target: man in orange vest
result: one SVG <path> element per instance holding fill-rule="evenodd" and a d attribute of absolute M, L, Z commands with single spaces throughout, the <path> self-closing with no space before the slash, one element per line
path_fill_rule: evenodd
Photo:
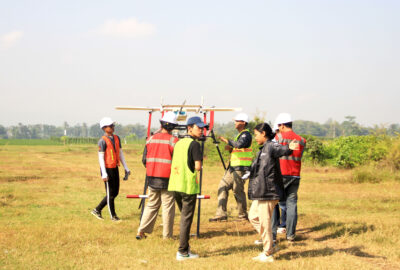
<path fill-rule="evenodd" d="M 292 141 L 297 141 L 299 144 L 299 148 L 293 151 L 291 155 L 280 157 L 280 167 L 283 178 L 284 190 L 286 201 L 286 238 L 289 242 L 293 242 L 295 239 L 298 214 L 297 213 L 297 205 L 298 195 L 297 197 L 300 181 L 301 161 L 304 149 L 306 145 L 306 140 L 295 133 L 292 129 L 292 118 L 290 114 L 286 113 L 280 113 L 275 122 L 278 126 L 280 132 L 276 135 L 276 139 L 279 144 L 287 145 Z M 276 241 L 277 225 L 278 227 L 279 217 L 278 210 L 275 208 L 272 220 L 273 228 L 273 237 Z"/>
<path fill-rule="evenodd" d="M 162 212 L 163 222 L 163 239 L 172 238 L 175 212 L 175 200 L 172 192 L 168 191 L 169 177 L 170 178 L 172 158 L 174 147 L 178 139 L 171 134 L 172 130 L 177 126 L 176 115 L 174 112 L 167 112 L 160 121 L 161 125 L 161 131 L 152 136 L 147 140 L 143 155 L 142 161 L 146 168 L 146 175 L 149 187 L 148 202 L 144 210 L 136 238 L 139 240 L 146 237 L 145 233 L 152 233 L 157 217 L 159 209 L 162 203 L 163 208 Z"/>
<path fill-rule="evenodd" d="M 117 222 L 121 221 L 115 213 L 115 208 L 114 201 L 119 192 L 119 187 L 120 183 L 118 166 L 119 166 L 121 162 L 125 170 L 125 175 L 124 180 L 127 180 L 130 172 L 125 160 L 122 149 L 119 136 L 113 134 L 115 123 L 109 117 L 105 117 L 100 122 L 100 128 L 102 128 L 105 133 L 99 141 L 98 143 L 99 149 L 99 160 L 101 173 L 101 177 L 105 184 L 106 191 L 106 195 L 96 208 L 90 212 L 97 218 L 103 220 L 101 213 L 102 210 L 107 204 L 112 221 Z"/>

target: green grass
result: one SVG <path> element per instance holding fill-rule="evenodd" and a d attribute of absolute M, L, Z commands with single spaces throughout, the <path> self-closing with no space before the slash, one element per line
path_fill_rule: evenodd
<path fill-rule="evenodd" d="M 63 143 L 59 141 L 50 139 L 0 139 L 0 145 L 62 145 Z"/>
<path fill-rule="evenodd" d="M 121 181 L 120 194 L 116 201 L 116 209 L 123 222 L 118 224 L 112 223 L 107 215 L 107 211 L 103 211 L 104 221 L 97 220 L 90 213 L 104 195 L 104 187 L 99 176 L 96 145 L 24 146 L 4 145 L 0 147 L 0 268 L 7 269 L 247 269 L 400 269 L 400 238 L 398 231 L 400 224 L 400 181 L 388 179 L 379 183 L 354 183 L 350 180 L 353 176 L 353 171 L 323 167 L 304 167 L 299 193 L 298 241 L 290 245 L 279 235 L 279 246 L 281 250 L 275 255 L 275 262 L 267 265 L 254 262 L 250 259 L 261 251 L 252 243 L 259 238 L 249 223 L 232 221 L 237 214 L 233 194 L 228 198 L 229 221 L 222 223 L 209 223 L 207 219 L 215 214 L 217 187 L 223 171 L 219 162 L 211 159 L 205 162 L 203 193 L 212 195 L 211 200 L 202 200 L 201 236 L 190 240 L 192 249 L 202 257 L 197 260 L 176 263 L 175 256 L 178 246 L 179 210 L 175 220 L 174 240 L 162 240 L 161 217 L 157 221 L 155 231 L 146 240 L 137 241 L 135 237 L 139 222 L 138 200 L 124 198 L 128 194 L 138 194 L 142 193 L 145 171 L 141 163 L 142 144 L 123 145 L 128 164 L 133 172 L 128 182 Z M 191 228 L 194 234 L 196 226 L 196 218 Z"/>

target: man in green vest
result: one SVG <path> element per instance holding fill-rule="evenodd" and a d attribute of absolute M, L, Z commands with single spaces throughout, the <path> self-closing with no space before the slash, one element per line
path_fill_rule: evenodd
<path fill-rule="evenodd" d="M 173 155 L 171 167 L 171 173 L 168 187 L 168 191 L 173 191 L 175 200 L 181 213 L 180 228 L 180 242 L 178 251 L 175 258 L 179 261 L 189 259 L 194 259 L 199 257 L 197 254 L 191 253 L 189 245 L 190 231 L 194 215 L 196 203 L 196 198 L 200 191 L 199 181 L 196 173 L 201 170 L 203 154 L 199 143 L 196 139 L 200 138 L 203 132 L 205 125 L 199 116 L 195 116 L 188 119 L 187 124 L 187 132 L 189 136 L 178 141 L 175 145 Z"/>
<path fill-rule="evenodd" d="M 227 206 L 229 191 L 231 188 L 237 203 L 238 213 L 238 220 L 248 220 L 246 195 L 244 189 L 245 182 L 242 178 L 250 169 L 253 155 L 251 146 L 252 142 L 252 137 L 247 127 L 249 120 L 248 114 L 240 113 L 234 118 L 235 122 L 235 127 L 239 133 L 234 140 L 228 140 L 223 137 L 219 138 L 227 144 L 225 149 L 231 152 L 231 156 L 230 163 L 218 187 L 218 207 L 215 216 L 209 219 L 210 222 L 225 221 L 227 220 Z"/>

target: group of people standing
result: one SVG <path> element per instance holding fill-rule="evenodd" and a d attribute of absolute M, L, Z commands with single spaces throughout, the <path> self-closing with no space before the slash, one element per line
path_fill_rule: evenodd
<path fill-rule="evenodd" d="M 253 161 L 252 137 L 248 128 L 249 119 L 246 114 L 240 113 L 235 118 L 235 127 L 239 133 L 233 141 L 220 136 L 221 141 L 226 143 L 225 149 L 231 153 L 230 163 L 218 187 L 218 206 L 215 216 L 209 219 L 210 223 L 228 220 L 227 205 L 229 190 L 232 189 L 237 203 L 238 213 L 238 220 L 249 221 L 260 235 L 262 239 L 255 242 L 263 245 L 263 252 L 252 259 L 263 262 L 273 262 L 274 245 L 280 218 L 279 204 L 287 206 L 286 237 L 288 241 L 294 241 L 297 221 L 297 193 L 300 181 L 301 158 L 306 142 L 303 138 L 294 133 L 292 129 L 292 120 L 290 114 L 280 114 L 276 121 L 274 130 L 266 123 L 258 124 L 254 129 L 255 140 L 261 149 Z M 190 232 L 195 210 L 197 194 L 201 193 L 197 173 L 201 170 L 203 154 L 198 140 L 203 134 L 205 124 L 198 115 L 190 118 L 186 122 L 187 136 L 179 140 L 171 134 L 177 125 L 176 116 L 173 112 L 166 112 L 160 121 L 161 127 L 159 131 L 147 139 L 142 161 L 146 169 L 146 180 L 148 184 L 148 202 L 144 210 L 136 237 L 140 241 L 153 231 L 159 209 L 162 204 L 163 230 L 163 238 L 172 238 L 176 202 L 181 212 L 179 246 L 176 256 L 177 260 L 195 259 L 200 256 L 191 252 L 189 244 Z M 99 126 L 106 132 L 99 142 L 99 160 L 102 178 L 105 183 L 107 195 L 91 213 L 98 218 L 103 219 L 101 211 L 107 204 L 113 221 L 119 222 L 120 220 L 115 213 L 114 200 L 118 194 L 119 186 L 118 166 L 120 161 L 125 168 L 125 181 L 131 173 L 125 162 L 119 137 L 113 134 L 114 122 L 108 118 L 103 118 Z M 248 198 L 253 201 L 247 214 L 247 202 L 244 185 L 249 178 Z"/>

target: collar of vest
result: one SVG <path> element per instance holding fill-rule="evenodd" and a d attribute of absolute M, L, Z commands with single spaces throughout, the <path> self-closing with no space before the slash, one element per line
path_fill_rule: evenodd
<path fill-rule="evenodd" d="M 242 133 L 248 131 L 246 132 L 250 132 L 249 129 L 245 129 L 243 130 L 236 136 L 235 141 L 239 138 Z"/>

